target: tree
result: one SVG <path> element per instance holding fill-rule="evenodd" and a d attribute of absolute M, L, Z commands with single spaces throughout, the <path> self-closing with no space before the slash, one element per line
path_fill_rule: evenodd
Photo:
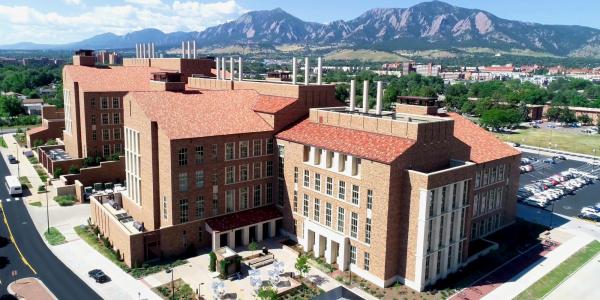
<path fill-rule="evenodd" d="M 259 245 L 255 241 L 251 241 L 253 242 L 249 243 L 248 248 L 249 251 L 253 252 L 259 249 Z"/>
<path fill-rule="evenodd" d="M 511 108 L 507 109 L 503 108 L 494 108 L 487 111 L 481 116 L 480 120 L 480 124 L 485 127 L 490 127 L 493 131 L 497 131 L 501 128 L 506 127 L 514 127 L 518 125 L 522 120 L 522 114 L 516 109 Z"/>
<path fill-rule="evenodd" d="M 551 121 L 555 121 L 559 119 L 562 112 L 561 108 L 559 107 L 555 107 L 553 106 L 548 109 L 546 113 L 546 117 Z"/>
<path fill-rule="evenodd" d="M 257 293 L 257 297 L 262 300 L 274 300 L 278 299 L 277 295 L 277 291 L 274 287 L 270 286 L 261 286 L 258 291 Z"/>
<path fill-rule="evenodd" d="M 309 264 L 308 263 L 308 256 L 306 255 L 302 255 L 297 258 L 295 265 L 296 270 L 300 273 L 300 275 L 304 277 L 310 270 L 311 268 Z"/>
<path fill-rule="evenodd" d="M 590 116 L 586 114 L 585 114 L 578 116 L 577 119 L 580 122 L 585 125 L 588 125 L 592 123 L 592 120 Z"/>
<path fill-rule="evenodd" d="M 344 83 L 340 84 L 337 84 L 335 87 L 335 93 L 336 99 L 343 102 L 347 99 L 349 99 L 349 88 L 348 84 Z"/>
<path fill-rule="evenodd" d="M 211 272 L 215 272 L 216 270 L 216 264 L 217 258 L 215 253 L 214 252 L 210 252 L 209 255 L 209 271 Z"/>
<path fill-rule="evenodd" d="M 56 168 L 53 172 L 53 174 L 54 178 L 59 178 L 62 174 L 63 176 L 63 169 L 61 168 Z"/>
<path fill-rule="evenodd" d="M 8 97 L 0 96 L 0 112 L 6 116 L 16 116 L 23 113 L 23 110 L 21 106 L 21 101 L 17 98 L 13 96 Z"/>

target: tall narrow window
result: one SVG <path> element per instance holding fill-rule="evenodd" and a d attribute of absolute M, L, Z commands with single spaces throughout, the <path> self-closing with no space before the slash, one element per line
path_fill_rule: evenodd
<path fill-rule="evenodd" d="M 319 173 L 315 173 L 314 182 L 314 189 L 317 191 L 321 191 L 321 175 Z"/>
<path fill-rule="evenodd" d="M 313 217 L 314 221 L 319 222 L 320 222 L 320 200 L 317 198 L 315 198 L 314 201 L 314 206 Z"/>
<path fill-rule="evenodd" d="M 273 176 L 273 161 L 267 161 L 266 164 L 266 176 L 269 177 Z"/>
<path fill-rule="evenodd" d="M 247 158 L 249 155 L 249 145 L 248 141 L 241 141 L 239 144 L 240 149 L 239 156 L 241 158 Z"/>
<path fill-rule="evenodd" d="M 225 146 L 225 160 L 233 160 L 234 158 L 234 143 L 226 143 Z"/>
<path fill-rule="evenodd" d="M 364 270 L 369 271 L 370 269 L 370 256 L 368 252 L 365 252 L 364 255 Z"/>
<path fill-rule="evenodd" d="M 367 209 L 372 209 L 373 203 L 373 191 L 370 189 L 368 189 L 367 192 Z"/>
<path fill-rule="evenodd" d="M 309 196 L 307 194 L 303 194 L 303 215 L 304 217 L 308 217 L 309 215 Z"/>
<path fill-rule="evenodd" d="M 352 212 L 351 215 L 351 222 L 350 233 L 351 237 L 356 238 L 358 237 L 358 214 L 354 212 Z"/>
<path fill-rule="evenodd" d="M 258 156 L 262 155 L 262 141 L 260 140 L 254 140 L 253 143 L 253 154 L 254 156 Z"/>
<path fill-rule="evenodd" d="M 339 182 L 338 191 L 338 198 L 341 200 L 345 200 L 345 182 L 340 180 Z"/>
<path fill-rule="evenodd" d="M 273 186 L 272 182 L 267 182 L 269 183 L 266 183 L 265 193 L 266 203 L 269 204 L 273 203 Z"/>
<path fill-rule="evenodd" d="M 298 193 L 295 189 L 293 192 L 293 211 L 296 212 L 298 211 Z"/>
<path fill-rule="evenodd" d="M 371 242 L 371 228 L 372 230 L 371 221 L 372 223 L 371 218 L 366 218 L 365 225 L 365 243 L 370 244 Z"/>
<path fill-rule="evenodd" d="M 253 206 L 256 207 L 260 206 L 261 204 L 261 185 L 256 185 L 254 188 Z"/>
<path fill-rule="evenodd" d="M 260 179 L 261 177 L 261 165 L 263 165 L 259 162 L 255 162 L 253 166 L 253 179 Z"/>
<path fill-rule="evenodd" d="M 183 173 L 179 173 L 178 177 L 179 185 L 179 191 L 182 192 L 186 192 L 188 189 L 188 181 L 187 172 L 181 172 Z"/>
<path fill-rule="evenodd" d="M 235 180 L 235 170 L 234 166 L 227 166 L 225 172 L 226 173 L 225 180 L 225 184 L 233 184 Z"/>
<path fill-rule="evenodd" d="M 359 188 L 360 187 L 356 185 L 352 185 L 352 204 L 359 205 L 360 192 Z"/>
<path fill-rule="evenodd" d="M 247 181 L 248 179 L 248 165 L 246 164 L 244 165 L 240 165 L 240 181 Z"/>
<path fill-rule="evenodd" d="M 299 173 L 298 167 L 294 167 L 294 183 L 298 183 L 298 179 Z"/>
<path fill-rule="evenodd" d="M 272 138 L 268 138 L 266 141 L 266 153 L 269 154 L 273 154 L 274 149 L 273 148 L 273 140 Z"/>
<path fill-rule="evenodd" d="M 345 224 L 344 220 L 344 216 L 345 212 L 344 208 L 340 207 L 338 207 L 338 212 L 337 225 L 337 229 L 338 231 L 343 233 L 344 231 Z"/>
<path fill-rule="evenodd" d="M 166 219 L 168 218 L 168 205 L 166 196 L 163 196 L 163 218 Z"/>
<path fill-rule="evenodd" d="M 204 162 L 204 150 L 203 146 L 199 145 L 201 146 L 196 146 L 195 153 L 195 160 L 196 164 L 200 164 Z"/>
<path fill-rule="evenodd" d="M 213 192 L 212 199 L 212 214 L 213 216 L 218 214 L 219 210 L 219 197 L 218 192 Z"/>
<path fill-rule="evenodd" d="M 188 222 L 188 200 L 186 199 L 182 199 L 179 201 L 180 217 L 180 223 L 183 223 Z"/>
<path fill-rule="evenodd" d="M 310 174 L 309 170 L 304 170 L 304 182 L 303 180 L 304 187 L 309 187 L 310 185 Z"/>
<path fill-rule="evenodd" d="M 202 170 L 198 170 L 200 171 L 196 171 L 196 187 L 199 188 L 203 188 L 204 186 L 204 171 Z"/>
<path fill-rule="evenodd" d="M 180 148 L 178 152 L 178 162 L 179 166 L 186 166 L 187 164 L 187 148 Z"/>
<path fill-rule="evenodd" d="M 333 179 L 331 177 L 327 177 L 326 186 L 326 193 L 331 196 L 333 193 Z"/>
<path fill-rule="evenodd" d="M 240 188 L 240 201 L 239 205 L 240 209 L 247 209 L 248 207 L 248 187 L 242 187 L 244 188 Z"/>
<path fill-rule="evenodd" d="M 355 265 L 357 261 L 356 262 L 357 253 L 356 253 L 357 251 L 355 246 L 350 245 L 350 263 Z"/>
<path fill-rule="evenodd" d="M 203 218 L 204 216 L 204 198 L 202 195 L 198 195 L 196 199 L 196 217 L 199 218 Z"/>
<path fill-rule="evenodd" d="M 331 203 L 327 202 L 326 204 L 325 219 L 325 225 L 329 227 L 333 226 L 332 225 L 332 207 Z"/>
<path fill-rule="evenodd" d="M 235 208 L 234 206 L 235 200 L 235 190 L 227 190 L 226 193 L 226 212 L 229 213 L 230 213 L 234 212 Z"/>

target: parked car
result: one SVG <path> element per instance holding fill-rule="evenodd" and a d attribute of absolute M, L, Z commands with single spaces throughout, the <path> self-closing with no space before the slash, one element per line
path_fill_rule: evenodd
<path fill-rule="evenodd" d="M 34 157 L 34 153 L 33 152 L 29 150 L 25 150 L 24 152 L 23 150 L 23 155 L 28 158 L 33 157 Z"/>
<path fill-rule="evenodd" d="M 9 154 L 7 158 L 8 158 L 9 163 L 13 164 L 17 164 L 18 162 L 18 161 L 13 155 Z"/>
<path fill-rule="evenodd" d="M 554 159 L 550 158 L 547 158 L 542 161 L 545 163 L 555 164 L 556 163 Z"/>
<path fill-rule="evenodd" d="M 102 270 L 98 269 L 95 269 L 88 272 L 88 275 L 92 278 L 98 283 L 104 283 L 110 281 L 110 277 L 107 276 Z"/>

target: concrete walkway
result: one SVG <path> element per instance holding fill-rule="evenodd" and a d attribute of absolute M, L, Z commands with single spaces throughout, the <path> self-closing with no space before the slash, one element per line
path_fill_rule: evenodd
<path fill-rule="evenodd" d="M 542 262 L 527 269 L 516 275 L 509 281 L 505 283 L 487 295 L 482 299 L 512 299 L 545 275 L 584 246 L 593 240 L 593 238 L 585 234 L 580 234 L 565 242 L 554 250 L 550 252 Z"/>
<path fill-rule="evenodd" d="M 577 299 L 600 299 L 600 289 L 598 289 L 598 274 L 600 274 L 600 255 L 598 255 L 592 259 L 580 269 L 552 291 L 545 299 L 550 300 Z"/>

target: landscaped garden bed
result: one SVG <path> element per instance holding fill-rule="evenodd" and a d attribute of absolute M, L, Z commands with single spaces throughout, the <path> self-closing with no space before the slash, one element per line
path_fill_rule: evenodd
<path fill-rule="evenodd" d="M 152 289 L 156 293 L 164 299 L 183 300 L 194 300 L 198 299 L 197 296 L 191 287 L 181 279 L 173 280 L 173 283 L 169 282 L 167 283 Z"/>

